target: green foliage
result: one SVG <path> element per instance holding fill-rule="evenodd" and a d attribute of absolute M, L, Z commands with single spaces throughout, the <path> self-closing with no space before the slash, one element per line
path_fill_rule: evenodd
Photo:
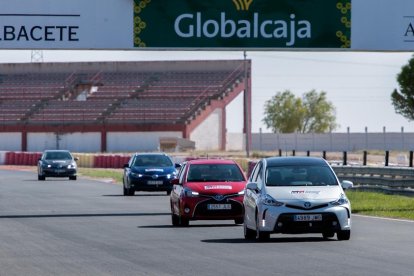
<path fill-rule="evenodd" d="M 396 112 L 406 118 L 410 121 L 414 120 L 414 56 L 407 65 L 403 66 L 401 72 L 397 76 L 397 80 L 399 84 L 399 91 L 396 89 L 392 92 L 391 97 L 392 103 Z"/>
<path fill-rule="evenodd" d="M 351 203 L 353 213 L 358 214 L 370 215 L 374 216 L 383 217 L 400 218 L 414 220 L 414 199 L 410 197 L 403 196 L 397 195 L 390 195 L 379 193 L 354 190 L 347 190 L 346 193 Z"/>
<path fill-rule="evenodd" d="M 283 92 L 279 92 L 268 101 L 266 101 L 264 108 L 265 116 L 263 120 L 264 124 L 274 132 L 289 133 L 295 132 L 308 133 L 321 133 L 331 131 L 337 128 L 335 110 L 333 104 L 327 100 L 326 92 L 318 93 L 314 90 L 304 94 L 302 98 L 297 97 L 291 92 L 287 90 Z"/>

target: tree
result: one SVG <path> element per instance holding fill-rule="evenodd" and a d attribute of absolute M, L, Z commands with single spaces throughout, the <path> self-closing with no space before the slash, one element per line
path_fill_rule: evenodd
<path fill-rule="evenodd" d="M 333 104 L 327 100 L 325 92 L 318 93 L 314 90 L 304 94 L 302 98 L 296 96 L 291 92 L 287 90 L 283 92 L 279 92 L 268 101 L 266 101 L 264 108 L 265 117 L 264 117 L 263 121 L 268 128 L 272 129 L 273 132 L 290 133 L 297 131 L 303 133 L 321 133 L 333 130 L 337 128 L 335 110 Z"/>
<path fill-rule="evenodd" d="M 407 65 L 403 66 L 401 72 L 397 76 L 397 81 L 399 84 L 399 91 L 396 89 L 392 92 L 391 97 L 392 103 L 396 112 L 406 118 L 410 121 L 414 120 L 414 58 L 412 58 Z"/>

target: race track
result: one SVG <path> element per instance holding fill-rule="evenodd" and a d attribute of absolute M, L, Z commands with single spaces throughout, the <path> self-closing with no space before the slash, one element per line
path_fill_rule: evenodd
<path fill-rule="evenodd" d="M 138 193 L 133 197 L 123 197 L 121 185 L 92 180 L 80 177 L 75 181 L 54 178 L 38 182 L 36 173 L 0 170 L 0 276 L 21 275 L 222 275 L 414 275 L 414 269 L 414 222 L 382 219 L 354 215 L 351 241 L 323 240 L 321 235 L 272 235 L 269 242 L 261 243 L 245 241 L 243 237 L 243 227 L 234 225 L 231 221 L 215 221 L 191 222 L 188 228 L 171 227 L 169 199 L 164 193 Z"/>

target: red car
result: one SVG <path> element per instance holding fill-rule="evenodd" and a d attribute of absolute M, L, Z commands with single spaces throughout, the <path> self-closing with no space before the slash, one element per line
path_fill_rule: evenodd
<path fill-rule="evenodd" d="M 172 226 L 188 226 L 190 220 L 234 220 L 236 224 L 242 224 L 244 215 L 243 201 L 246 182 L 246 178 L 240 166 L 235 162 L 230 160 L 212 159 L 189 160 L 183 164 L 179 173 L 178 178 L 172 181 L 173 185 L 172 191 L 170 197 L 172 221 Z"/>

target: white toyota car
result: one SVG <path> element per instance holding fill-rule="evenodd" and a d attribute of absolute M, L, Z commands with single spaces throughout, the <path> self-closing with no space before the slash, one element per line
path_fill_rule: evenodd
<path fill-rule="evenodd" d="M 265 240 L 269 239 L 271 233 L 299 234 L 304 233 L 321 233 L 324 238 L 333 238 L 336 232 L 337 240 L 349 240 L 351 233 L 351 208 L 350 203 L 345 194 L 344 190 L 351 188 L 353 183 L 345 180 L 340 183 L 332 168 L 324 159 L 311 157 L 271 157 L 262 159 L 257 163 L 252 172 L 246 187 L 244 201 L 244 235 L 246 239 L 252 239 Z"/>

